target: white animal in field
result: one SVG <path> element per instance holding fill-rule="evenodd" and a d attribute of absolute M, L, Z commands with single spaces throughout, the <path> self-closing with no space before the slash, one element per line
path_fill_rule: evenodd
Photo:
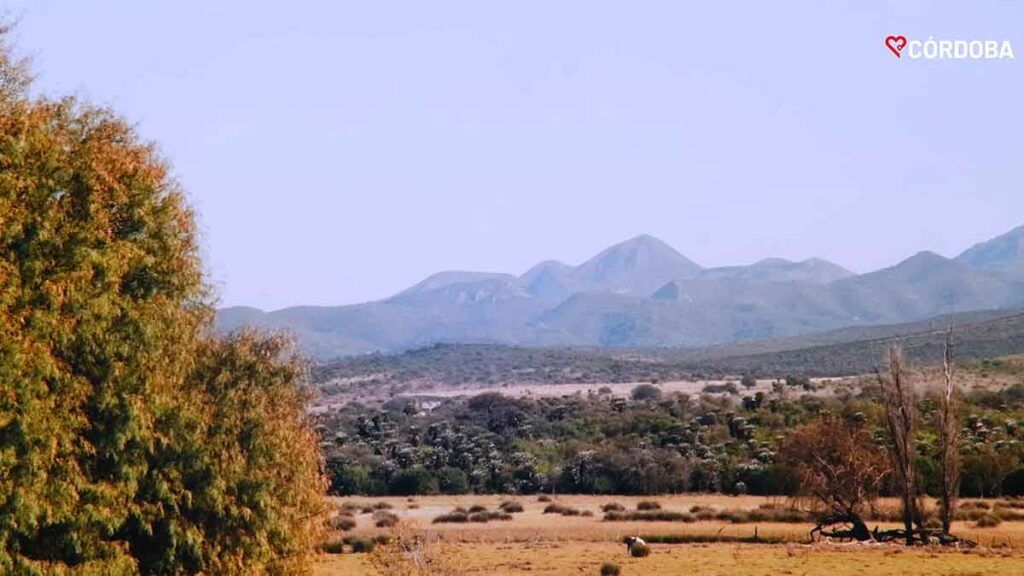
<path fill-rule="evenodd" d="M 641 545 L 646 545 L 646 542 L 642 538 L 635 536 L 631 536 L 625 539 L 625 543 L 627 547 L 627 551 L 631 552 L 634 546 Z"/>

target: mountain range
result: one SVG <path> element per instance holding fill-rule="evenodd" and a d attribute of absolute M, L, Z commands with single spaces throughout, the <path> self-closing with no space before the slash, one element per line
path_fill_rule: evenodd
<path fill-rule="evenodd" d="M 577 267 L 554 261 L 541 262 L 520 275 L 463 271 L 440 272 L 391 297 L 368 303 L 331 307 L 299 306 L 268 312 L 245 306 L 218 310 L 218 329 L 228 331 L 247 325 L 293 331 L 305 352 L 321 360 L 378 351 L 396 351 L 438 343 L 489 343 L 542 346 L 693 347 L 794 336 L 848 327 L 910 322 L 952 312 L 1024 307 L 1024 229 L 1023 225 L 999 237 L 977 244 L 951 260 L 933 252 L 921 252 L 891 267 L 859 275 L 829 261 L 815 258 L 797 262 L 772 257 L 748 266 L 703 268 L 657 238 L 645 234 L 608 248 Z"/>

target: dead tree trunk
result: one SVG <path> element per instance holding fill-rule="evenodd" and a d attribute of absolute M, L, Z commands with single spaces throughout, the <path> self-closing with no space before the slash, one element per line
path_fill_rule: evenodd
<path fill-rule="evenodd" d="M 949 533 L 952 520 L 954 516 L 959 487 L 960 460 L 958 449 L 958 426 L 955 405 L 958 397 L 954 379 L 955 373 L 955 362 L 953 328 L 952 324 L 947 328 L 944 352 L 944 372 L 945 386 L 941 404 L 941 413 L 936 421 L 939 444 L 941 473 L 940 514 L 943 532 Z"/>
<path fill-rule="evenodd" d="M 877 374 L 885 410 L 886 422 L 890 437 L 890 450 L 902 503 L 903 521 L 908 545 L 913 544 L 915 527 L 920 527 L 920 517 L 918 513 L 916 472 L 914 463 L 915 447 L 915 419 L 913 394 L 906 373 L 901 349 L 896 343 L 889 347 L 888 370 L 885 375 L 879 370 Z"/>

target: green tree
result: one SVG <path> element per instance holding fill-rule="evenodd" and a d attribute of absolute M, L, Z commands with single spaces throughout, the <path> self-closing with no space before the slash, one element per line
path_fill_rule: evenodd
<path fill-rule="evenodd" d="M 69 98 L 55 100 L 30 96 L 28 68 L 0 43 L 0 574 L 74 573 L 123 574 L 142 573 L 302 574 L 306 552 L 317 527 L 322 483 L 316 443 L 305 421 L 299 365 L 285 354 L 281 340 L 246 334 L 222 342 L 211 336 L 213 311 L 199 256 L 193 215 L 182 193 L 152 145 L 140 141 L 129 124 L 110 111 Z"/>

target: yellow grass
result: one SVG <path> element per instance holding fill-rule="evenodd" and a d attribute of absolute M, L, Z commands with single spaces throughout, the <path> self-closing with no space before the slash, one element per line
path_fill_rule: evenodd
<path fill-rule="evenodd" d="M 532 497 L 484 496 L 452 496 L 416 497 L 412 503 L 405 498 L 376 498 L 333 499 L 334 504 L 349 500 L 361 503 L 388 501 L 403 520 L 429 542 L 444 542 L 444 556 L 458 559 L 458 573 L 498 575 L 509 574 L 596 574 L 604 561 L 622 565 L 624 575 L 697 574 L 826 574 L 833 576 L 860 574 L 1024 574 L 1024 522 L 1005 522 L 995 528 L 977 528 L 971 523 L 955 523 L 953 533 L 981 542 L 983 548 L 968 553 L 935 549 L 906 549 L 899 545 L 806 544 L 809 524 L 764 523 L 755 525 L 761 537 L 783 538 L 794 543 L 777 545 L 733 543 L 654 545 L 651 557 L 639 559 L 629 557 L 620 541 L 623 536 L 680 534 L 746 536 L 754 534 L 755 524 L 731 524 L 718 521 L 688 523 L 666 522 L 602 522 L 601 505 L 612 500 L 634 509 L 640 499 L 655 499 L 667 510 L 684 511 L 697 504 L 725 509 L 753 509 L 766 502 L 781 503 L 785 500 L 760 497 L 735 497 L 701 494 L 647 498 L 616 496 L 557 496 L 556 502 L 595 513 L 591 518 L 541 514 L 545 504 Z M 523 504 L 526 510 L 510 521 L 481 524 L 431 524 L 433 518 L 458 506 L 480 504 L 495 510 L 500 502 L 511 498 Z M 316 576 L 376 575 L 363 554 L 324 555 Z M 369 536 L 388 532 L 374 527 L 369 515 L 357 515 L 358 526 L 349 535 Z"/>
<path fill-rule="evenodd" d="M 598 575 L 601 563 L 610 562 L 621 565 L 623 575 L 709 575 L 736 576 L 806 574 L 825 574 L 832 576 L 935 575 L 1002 575 L 1021 574 L 1024 569 L 1024 557 L 1010 552 L 983 551 L 965 553 L 961 552 L 903 549 L 897 546 L 780 545 L 776 546 L 723 544 L 689 545 L 652 545 L 652 555 L 646 558 L 632 558 L 627 554 L 624 546 L 612 543 L 580 542 L 541 542 L 504 544 L 460 544 L 453 550 L 463 574 L 486 574 L 492 576 L 533 574 L 556 575 L 585 574 Z M 320 565 L 316 576 L 369 576 L 375 574 L 363 555 L 332 556 Z"/>

